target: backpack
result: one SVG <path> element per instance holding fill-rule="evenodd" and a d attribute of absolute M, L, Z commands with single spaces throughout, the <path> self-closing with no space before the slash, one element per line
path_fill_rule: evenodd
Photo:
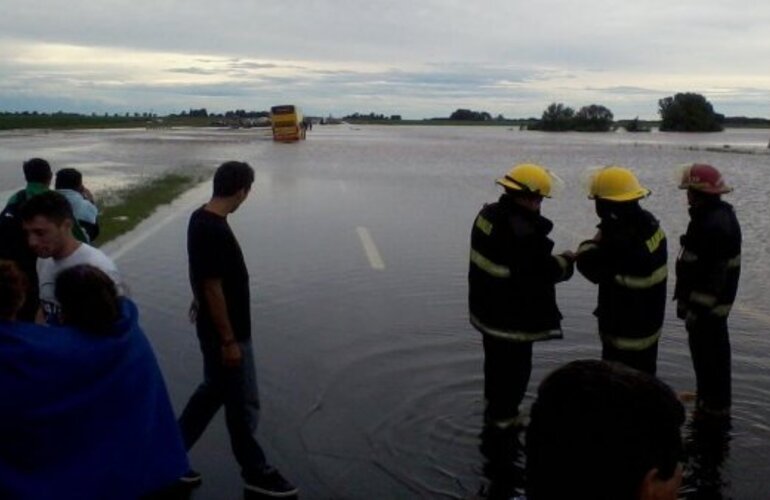
<path fill-rule="evenodd" d="M 28 198 L 26 190 L 22 189 L 12 196 L 6 206 L 0 214 L 0 259 L 10 260 L 16 262 L 26 271 L 28 266 L 24 264 L 31 261 L 33 266 L 36 258 L 27 245 L 19 213 L 19 209 Z"/>

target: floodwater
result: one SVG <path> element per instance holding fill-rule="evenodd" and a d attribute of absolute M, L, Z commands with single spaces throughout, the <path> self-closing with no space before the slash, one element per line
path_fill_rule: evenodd
<path fill-rule="evenodd" d="M 674 165 L 697 161 L 716 164 L 737 191 L 727 197 L 735 206 L 744 231 L 743 269 L 737 305 L 730 319 L 734 394 L 732 429 L 714 443 L 687 426 L 688 476 L 683 498 L 765 499 L 770 495 L 770 362 L 770 306 L 768 299 L 770 228 L 768 212 L 770 161 L 767 146 L 770 130 L 738 130 L 715 134 L 551 134 L 496 128 L 452 127 L 390 127 L 316 126 L 302 144 L 274 144 L 259 130 L 176 130 L 26 133 L 0 134 L 0 192 L 20 185 L 19 164 L 29 156 L 44 156 L 56 167 L 82 167 L 87 182 L 119 183 L 171 169 L 210 168 L 227 159 L 247 160 L 258 172 L 251 198 L 230 219 L 241 242 L 251 274 L 255 350 L 263 411 L 258 434 L 270 461 L 301 488 L 301 498 L 475 498 L 488 487 L 484 458 L 479 450 L 482 415 L 482 350 L 479 334 L 468 325 L 466 300 L 469 232 L 477 210 L 500 194 L 492 181 L 516 162 L 533 161 L 548 166 L 566 182 L 560 197 L 544 202 L 544 215 L 554 220 L 556 249 L 572 249 L 595 232 L 596 217 L 582 186 L 586 167 L 612 163 L 630 166 L 654 193 L 642 203 L 660 219 L 669 237 L 670 271 L 687 221 L 685 196 L 676 188 Z M 208 198 L 208 182 L 159 212 L 133 232 L 106 247 L 116 258 L 142 313 L 142 323 L 155 348 L 178 412 L 201 378 L 201 363 L 194 332 L 185 315 L 190 296 L 186 273 L 185 230 L 190 209 Z M 529 408 L 537 385 L 547 373 L 567 361 L 601 355 L 593 318 L 596 288 L 579 275 L 557 287 L 565 339 L 535 345 L 533 374 L 524 407 Z M 243 495 L 221 414 L 191 453 L 192 463 L 205 477 L 194 499 L 238 498 Z M 670 302 L 659 353 L 659 376 L 680 392 L 695 390 L 684 329 Z"/>

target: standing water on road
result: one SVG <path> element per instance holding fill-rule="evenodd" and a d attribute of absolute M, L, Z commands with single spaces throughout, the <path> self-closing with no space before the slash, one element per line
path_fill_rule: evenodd
<path fill-rule="evenodd" d="M 690 454 L 684 497 L 735 498 L 766 498 L 770 487 L 770 374 L 768 370 L 770 311 L 765 288 L 770 279 L 770 250 L 768 130 L 737 130 L 714 134 L 595 134 L 522 132 L 499 127 L 389 127 L 316 126 L 306 142 L 278 145 L 256 130 L 73 131 L 0 134 L 0 192 L 9 192 L 22 184 L 21 161 L 34 155 L 48 159 L 54 168 L 75 167 L 104 187 L 166 170 L 215 167 L 229 158 L 249 162 L 258 173 L 250 198 L 231 219 L 251 272 L 255 350 L 263 410 L 259 436 L 271 462 L 301 488 L 303 498 L 347 498 L 472 497 L 485 487 L 484 460 L 479 450 L 483 403 L 481 338 L 467 320 L 467 273 L 470 227 L 480 207 L 500 196 L 494 181 L 515 163 L 534 162 L 551 168 L 567 184 L 560 196 L 543 204 L 544 215 L 554 221 L 556 250 L 572 249 L 594 234 L 597 220 L 581 180 L 587 167 L 608 164 L 630 166 L 653 195 L 641 204 L 661 220 L 669 242 L 669 298 L 673 287 L 673 264 L 688 218 L 684 193 L 676 188 L 675 166 L 696 161 L 716 165 L 736 191 L 724 198 L 735 206 L 744 231 L 743 264 L 739 294 L 730 321 L 733 356 L 733 428 L 709 451 L 694 428 L 684 428 Z M 184 236 L 189 212 L 211 194 L 209 182 L 145 222 L 138 230 L 109 245 L 140 307 L 143 325 L 157 352 L 177 412 L 200 379 L 201 362 L 193 327 L 185 320 L 190 297 Z M 594 316 L 596 288 L 579 275 L 557 288 L 565 339 L 535 344 L 532 377 L 523 408 L 531 404 L 537 385 L 547 373 L 569 360 L 601 356 Z M 193 498 L 234 498 L 242 491 L 221 416 L 191 453 L 192 465 L 204 474 L 204 484 Z M 658 375 L 678 392 L 694 391 L 694 380 L 683 323 L 675 318 L 675 305 L 669 302 L 659 353 Z"/>

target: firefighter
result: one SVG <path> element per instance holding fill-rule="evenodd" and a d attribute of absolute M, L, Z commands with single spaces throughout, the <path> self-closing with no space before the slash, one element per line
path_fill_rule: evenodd
<path fill-rule="evenodd" d="M 547 237 L 553 227 L 553 223 L 539 213 L 543 197 L 551 197 L 557 178 L 541 165 L 519 164 L 495 182 L 506 189 L 497 202 L 485 205 L 474 221 L 471 237 L 469 280 L 469 298 L 470 322 L 482 335 L 485 357 L 484 362 L 485 428 L 505 429 L 518 427 L 519 406 L 525 394 L 531 371 L 533 342 L 562 338 L 561 315 L 555 300 L 555 283 L 569 279 L 573 272 L 574 252 L 551 255 L 554 243 Z"/>
<path fill-rule="evenodd" d="M 684 167 L 679 188 L 687 190 L 690 219 L 686 232 L 681 238 L 681 249 L 676 264 L 676 284 L 674 298 L 677 302 L 677 316 L 685 322 L 696 380 L 697 393 L 696 408 L 702 416 L 728 416 L 731 403 L 731 356 L 727 320 L 737 292 L 740 270 L 742 236 L 740 226 L 732 206 L 721 199 L 721 195 L 732 191 L 716 168 L 705 164 L 693 164 Z"/>
<path fill-rule="evenodd" d="M 595 200 L 595 208 L 600 221 L 596 235 L 579 245 L 576 264 L 579 271 L 591 282 L 598 285 L 598 303 L 594 313 L 598 320 L 598 328 L 602 346 L 602 359 L 619 362 L 654 375 L 656 371 L 658 344 L 665 311 L 667 272 L 667 245 L 666 236 L 657 219 L 639 205 L 639 200 L 648 196 L 650 191 L 642 186 L 630 169 L 618 166 L 607 166 L 593 172 L 590 179 L 589 198 Z"/>

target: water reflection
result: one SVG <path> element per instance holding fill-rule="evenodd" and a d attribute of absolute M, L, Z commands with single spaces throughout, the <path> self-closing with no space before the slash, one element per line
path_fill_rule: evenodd
<path fill-rule="evenodd" d="M 686 426 L 684 439 L 685 461 L 685 473 L 682 490 L 683 498 L 690 500 L 726 500 L 732 498 L 727 492 L 729 488 L 729 482 L 723 471 L 729 456 L 732 424 L 729 418 L 709 418 L 696 416 Z"/>
<path fill-rule="evenodd" d="M 680 494 L 681 500 L 729 500 L 734 497 L 729 493 L 730 483 L 727 475 L 723 473 L 729 457 L 732 426 L 729 418 L 696 417 L 688 422 L 683 431 L 684 455 L 683 459 L 684 473 Z M 475 499 L 507 500 L 525 496 L 525 475 L 526 461 L 524 440 L 525 430 L 520 427 L 501 429 L 495 426 L 485 425 L 480 435 L 479 451 L 482 457 L 482 484 Z"/>
<path fill-rule="evenodd" d="M 521 427 L 513 426 L 503 429 L 493 425 L 485 425 L 480 436 L 481 440 L 479 449 L 483 457 L 482 472 L 486 481 L 479 491 L 479 497 L 493 500 L 514 498 L 524 494 L 524 471 L 525 467 L 524 444 L 522 440 L 524 433 Z"/>

